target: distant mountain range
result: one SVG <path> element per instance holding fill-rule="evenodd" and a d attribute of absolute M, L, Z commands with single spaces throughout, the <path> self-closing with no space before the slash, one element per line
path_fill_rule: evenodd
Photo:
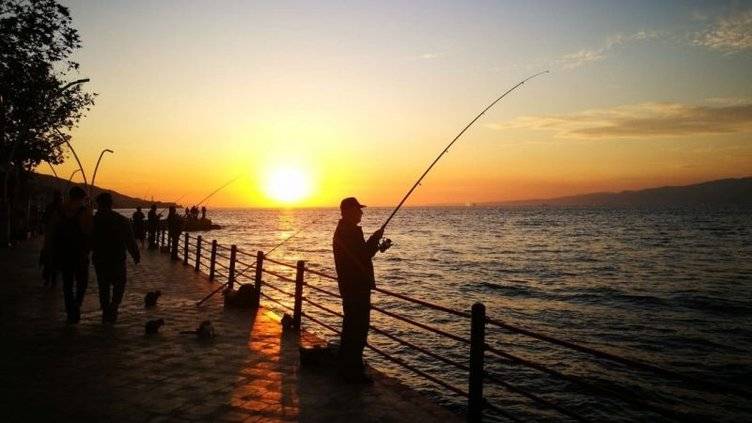
<path fill-rule="evenodd" d="M 683 186 L 670 186 L 631 191 L 594 193 L 546 199 L 485 203 L 478 205 L 529 206 L 563 206 L 584 207 L 593 206 L 616 207 L 688 207 L 723 206 L 752 207 L 752 177 L 718 180 Z"/>
<path fill-rule="evenodd" d="M 73 186 L 80 186 L 85 189 L 83 183 L 73 183 L 69 184 L 67 180 L 44 174 L 34 173 L 30 182 L 31 189 L 37 192 L 48 194 L 57 189 L 64 194 Z M 109 192 L 113 197 L 114 208 L 134 208 L 138 206 L 145 207 L 149 207 L 152 203 L 152 201 L 144 199 L 127 196 L 119 193 L 115 191 L 99 187 L 95 187 L 93 191 L 95 195 L 104 192 Z M 168 202 L 154 201 L 158 208 L 165 208 L 176 203 Z"/>

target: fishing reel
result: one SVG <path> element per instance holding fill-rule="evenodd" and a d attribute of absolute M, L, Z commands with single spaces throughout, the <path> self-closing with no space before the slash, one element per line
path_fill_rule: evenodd
<path fill-rule="evenodd" d="M 380 241 L 380 242 L 378 246 L 378 250 L 383 253 L 384 252 L 391 247 L 393 243 L 390 239 L 386 238 L 385 238 Z"/>

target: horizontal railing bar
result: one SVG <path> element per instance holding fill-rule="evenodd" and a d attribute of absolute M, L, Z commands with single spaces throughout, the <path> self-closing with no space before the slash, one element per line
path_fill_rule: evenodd
<path fill-rule="evenodd" d="M 665 377 L 682 380 L 704 387 L 714 387 L 714 389 L 735 393 L 741 396 L 748 398 L 752 397 L 752 394 L 729 386 L 720 386 L 706 380 L 701 380 L 656 366 L 591 348 L 543 334 L 538 333 L 505 323 L 496 319 L 486 318 L 487 323 L 503 328 L 515 333 L 522 334 L 540 340 L 548 342 L 602 358 L 617 362 L 632 368 L 651 372 Z"/>
<path fill-rule="evenodd" d="M 319 304 L 304 297 L 303 299 L 302 297 L 302 301 L 306 302 L 314 306 L 331 314 L 341 317 L 343 317 L 344 316 L 340 313 L 323 306 Z"/>
<path fill-rule="evenodd" d="M 470 313 L 457 311 L 444 306 L 413 298 L 409 297 L 405 295 L 386 290 L 382 288 L 377 287 L 373 290 L 383 293 L 387 295 L 392 296 L 411 302 L 431 308 L 437 310 L 442 311 L 461 317 L 470 319 L 471 317 Z"/>
<path fill-rule="evenodd" d="M 278 278 L 285 281 L 295 283 L 295 279 L 290 278 L 286 276 L 276 272 L 267 270 L 263 268 L 262 267 L 262 272 L 269 274 Z"/>
<path fill-rule="evenodd" d="M 377 328 L 376 326 L 370 325 L 370 329 L 376 333 L 378 333 L 401 344 L 414 349 L 427 355 L 437 359 L 443 362 L 454 366 L 466 371 L 469 371 L 469 367 L 462 364 L 443 357 L 431 352 L 424 348 L 403 340 L 401 338 Z M 306 298 L 302 300 L 316 307 L 329 313 L 340 317 L 344 316 L 340 313 L 318 304 Z"/>
<path fill-rule="evenodd" d="M 217 252 L 215 253 L 217 257 L 221 257 L 226 259 L 229 260 L 230 260 L 230 256 L 225 255 L 223 254 L 219 254 L 221 253 Z"/>
<path fill-rule="evenodd" d="M 317 287 L 308 283 L 305 283 L 304 285 L 316 291 L 321 292 L 333 297 L 337 298 L 341 298 L 341 296 L 333 292 Z"/>
<path fill-rule="evenodd" d="M 371 309 L 375 310 L 399 320 L 406 322 L 421 328 L 438 334 L 463 343 L 470 344 L 470 341 L 461 337 L 449 333 L 426 325 L 398 315 L 391 312 L 385 310 L 379 307 L 371 305 Z"/>
<path fill-rule="evenodd" d="M 308 267 L 305 267 L 305 271 L 316 275 L 336 281 L 338 278 L 335 276 L 319 271 L 314 270 Z"/>
<path fill-rule="evenodd" d="M 286 263 L 276 260 L 269 258 L 265 256 L 263 261 L 267 261 L 273 263 L 291 268 L 295 269 L 298 267 L 294 264 L 290 264 Z"/>
<path fill-rule="evenodd" d="M 262 292 L 259 294 L 268 300 L 282 307 L 291 311 L 295 310 L 291 307 L 286 305 L 266 294 Z"/>
<path fill-rule="evenodd" d="M 684 420 L 688 417 L 677 412 L 659 407 L 646 402 L 643 402 L 629 396 L 621 394 L 617 391 L 602 387 L 583 381 L 576 377 L 562 373 L 556 370 L 548 368 L 540 364 L 505 352 L 486 344 L 485 348 L 490 352 L 511 361 L 540 371 L 578 385 L 601 395 L 613 397 L 629 404 L 647 409 L 663 416 L 677 420 Z"/>
<path fill-rule="evenodd" d="M 251 258 L 256 259 L 256 255 L 257 254 L 253 253 L 254 254 L 248 253 L 240 249 L 238 249 L 236 250 L 237 254 L 245 256 Z"/>
<path fill-rule="evenodd" d="M 341 331 L 338 330 L 332 326 L 323 322 L 319 320 L 313 316 L 305 312 L 301 312 L 303 316 L 320 325 L 339 335 L 341 335 Z"/>
<path fill-rule="evenodd" d="M 458 395 L 466 397 L 469 395 L 460 389 L 441 380 L 407 363 L 403 360 L 392 356 L 367 342 L 366 346 L 373 351 L 383 356 L 383 357 L 412 371 L 434 383 L 443 387 L 453 392 Z"/>
<path fill-rule="evenodd" d="M 578 421 L 588 422 L 589 420 L 572 411 L 568 410 L 525 390 L 512 385 L 497 378 L 493 375 L 487 372 L 484 372 L 484 377 L 490 381 L 504 387 L 510 391 L 526 397 L 531 400 L 561 413 Z"/>
<path fill-rule="evenodd" d="M 387 353 L 382 351 L 367 342 L 366 347 L 383 356 L 389 360 L 416 373 L 432 382 L 437 384 L 461 396 L 467 397 L 469 395 L 460 389 L 430 375 L 425 372 L 410 365 L 400 359 L 393 357 Z M 319 320 L 307 313 L 303 312 L 303 316 L 324 327 L 338 334 L 342 333 L 333 327 Z"/>
<path fill-rule="evenodd" d="M 236 263 L 238 263 L 246 267 L 248 267 L 252 265 L 247 263 L 246 263 L 240 260 L 239 261 L 236 257 Z"/>
<path fill-rule="evenodd" d="M 267 282 L 262 281 L 262 284 L 267 287 L 284 294 L 291 297 L 294 297 L 294 293 L 290 293 L 274 286 L 270 284 Z"/>
<path fill-rule="evenodd" d="M 460 363 L 441 356 L 428 350 L 424 348 L 411 343 L 400 338 L 394 335 L 382 330 L 375 327 L 371 325 L 370 329 L 376 333 L 377 333 L 403 345 L 416 350 L 420 352 L 436 359 L 445 363 L 456 367 L 460 369 L 466 371 L 470 371 L 469 367 Z"/>
<path fill-rule="evenodd" d="M 483 407 L 492 410 L 508 419 L 509 419 L 515 422 L 523 422 L 523 421 L 509 413 L 505 411 L 500 408 L 493 405 L 485 398 L 484 399 L 483 403 L 484 401 Z"/>
<path fill-rule="evenodd" d="M 229 270 L 229 267 L 225 265 L 218 261 L 216 261 L 215 264 L 215 266 L 226 270 Z"/>
<path fill-rule="evenodd" d="M 227 251 L 230 251 L 231 249 L 231 247 L 228 247 L 221 244 L 217 243 L 217 247 L 218 251 L 220 249 Z"/>

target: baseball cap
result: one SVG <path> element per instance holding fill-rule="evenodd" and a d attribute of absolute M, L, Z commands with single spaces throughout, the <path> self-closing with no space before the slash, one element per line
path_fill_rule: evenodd
<path fill-rule="evenodd" d="M 348 197 L 348 198 L 343 199 L 340 204 L 340 209 L 342 210 L 352 208 L 361 208 L 361 209 L 366 207 L 366 205 L 360 204 L 356 198 L 352 197 Z"/>

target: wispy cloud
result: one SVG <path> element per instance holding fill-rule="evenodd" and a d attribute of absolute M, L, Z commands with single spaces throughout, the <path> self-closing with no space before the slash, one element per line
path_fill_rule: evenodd
<path fill-rule="evenodd" d="M 617 34 L 607 38 L 603 46 L 595 49 L 585 49 L 572 53 L 566 54 L 559 58 L 555 63 L 563 69 L 572 69 L 600 61 L 606 58 L 611 50 L 632 43 L 655 39 L 659 38 L 662 34 L 661 32 L 645 30 L 630 34 Z"/>
<path fill-rule="evenodd" d="M 727 134 L 745 132 L 752 132 L 752 102 L 734 104 L 729 102 L 700 105 L 690 105 L 678 103 L 646 103 L 591 110 L 565 115 L 535 116 L 521 117 L 506 123 L 487 125 L 495 129 L 521 128 L 554 131 L 556 137 L 584 139 L 675 137 L 698 135 Z"/>
<path fill-rule="evenodd" d="M 692 42 L 696 45 L 728 53 L 737 53 L 752 50 L 752 10 L 742 11 L 728 16 L 717 19 L 714 23 L 704 30 L 696 34 Z"/>
<path fill-rule="evenodd" d="M 447 55 L 448 54 L 444 51 L 429 51 L 422 53 L 413 56 L 409 59 L 416 60 L 433 60 L 441 58 Z"/>

